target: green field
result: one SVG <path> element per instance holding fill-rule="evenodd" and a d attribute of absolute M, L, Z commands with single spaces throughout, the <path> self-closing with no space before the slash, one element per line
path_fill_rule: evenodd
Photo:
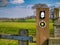
<path fill-rule="evenodd" d="M 0 22 L 0 34 L 18 34 L 18 31 L 21 29 L 28 29 L 29 33 L 29 35 L 31 35 L 35 37 L 36 29 L 36 22 L 32 22 L 27 20 L 27 22 Z M 1 39 L 0 40 L 0 45 L 18 45 L 18 41 L 13 40 L 9 40 L 3 39 L 5 40 Z M 52 36 L 53 34 L 53 24 L 51 20 L 50 22 L 49 26 L 50 24 L 50 30 Z M 33 43 L 34 44 L 30 43 L 28 44 L 32 45 L 36 45 Z"/>

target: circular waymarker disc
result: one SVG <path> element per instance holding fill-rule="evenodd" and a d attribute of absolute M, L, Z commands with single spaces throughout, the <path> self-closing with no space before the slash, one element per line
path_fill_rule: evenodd
<path fill-rule="evenodd" d="M 42 28 L 44 28 L 46 25 L 45 21 L 41 21 L 40 23 L 39 21 L 39 26 Z"/>

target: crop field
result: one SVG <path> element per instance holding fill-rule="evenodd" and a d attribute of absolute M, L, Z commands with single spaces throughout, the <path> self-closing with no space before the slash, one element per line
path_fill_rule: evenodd
<path fill-rule="evenodd" d="M 4 33 L 13 34 L 18 34 L 19 29 L 27 29 L 31 31 L 36 30 L 36 24 L 35 23 L 31 23 L 25 22 L 27 23 L 23 22 L 0 22 L 0 33 Z"/>
<path fill-rule="evenodd" d="M 36 23 L 34 22 L 0 22 L 0 34 L 17 34 L 18 36 L 18 31 L 21 29 L 28 29 L 29 33 L 29 35 L 35 36 L 34 37 L 35 39 L 36 27 Z M 16 40 L 17 41 L 13 40 L 0 39 L 0 45 L 18 45 L 18 41 Z M 48 25 L 50 25 L 50 32 L 52 32 L 51 36 L 52 34 L 53 36 L 53 23 L 52 22 Z M 37 45 L 34 43 L 28 43 L 31 45 Z"/>

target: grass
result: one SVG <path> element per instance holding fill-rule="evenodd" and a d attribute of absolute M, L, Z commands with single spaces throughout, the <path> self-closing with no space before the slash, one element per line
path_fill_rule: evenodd
<path fill-rule="evenodd" d="M 0 33 L 7 33 L 14 34 L 18 34 L 19 29 L 27 29 L 31 31 L 33 30 L 37 30 L 36 29 L 35 23 L 31 23 L 19 22 L 0 22 Z"/>
<path fill-rule="evenodd" d="M 25 21 L 28 21 L 26 22 L 0 22 L 0 34 L 18 34 L 18 31 L 21 29 L 28 29 L 29 33 L 29 35 L 34 35 L 36 32 L 36 27 L 35 18 L 34 20 L 33 18 L 34 22 L 31 21 L 32 19 L 31 20 L 29 19 Z M 0 45 L 18 45 L 18 41 L 12 40 L 0 39 Z M 50 25 L 49 23 L 50 26 L 50 30 L 52 36 L 53 34 L 53 23 L 50 19 Z M 36 45 L 36 43 L 29 43 L 29 45 Z"/>
<path fill-rule="evenodd" d="M 23 22 L 0 22 L 0 33 L 3 34 L 18 34 L 19 29 L 23 29 L 21 28 L 26 29 L 28 29 L 30 33 L 29 34 L 33 33 L 34 31 L 35 33 L 36 28 L 35 23 L 31 23 L 27 22 L 29 23 L 25 22 L 27 23 Z M 18 41 L 12 40 L 10 40 L 0 39 L 0 45 L 18 45 Z M 31 44 L 30 42 L 29 44 Z"/>

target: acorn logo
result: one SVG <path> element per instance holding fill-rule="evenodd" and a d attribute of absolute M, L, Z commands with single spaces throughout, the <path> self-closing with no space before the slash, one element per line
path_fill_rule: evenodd
<path fill-rule="evenodd" d="M 44 19 L 45 17 L 45 11 L 40 11 L 40 19 Z"/>
<path fill-rule="evenodd" d="M 39 26 L 42 28 L 43 28 L 47 25 L 46 24 L 44 21 L 40 21 L 42 22 L 39 22 Z"/>

